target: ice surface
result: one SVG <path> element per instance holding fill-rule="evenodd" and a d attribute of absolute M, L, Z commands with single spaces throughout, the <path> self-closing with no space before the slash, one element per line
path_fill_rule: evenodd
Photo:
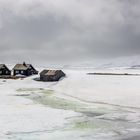
<path fill-rule="evenodd" d="M 33 80 L 36 76 L 31 77 L 21 80 L 22 79 L 14 80 L 4 80 L 0 79 L 0 140 L 20 140 L 54 140 L 58 139 L 65 140 L 65 139 L 70 140 L 94 140 L 92 139 L 101 140 L 110 140 L 117 139 L 119 140 L 128 138 L 138 134 L 140 130 L 140 85 L 139 87 L 140 80 L 140 76 L 117 76 L 109 75 L 111 76 L 99 75 L 87 75 L 88 72 L 104 72 L 127 73 L 140 73 L 138 70 L 127 69 L 123 70 L 110 69 L 108 70 L 96 70 L 92 71 L 85 70 L 81 71 L 77 70 L 63 70 L 67 75 L 67 77 L 58 82 L 38 82 Z"/>

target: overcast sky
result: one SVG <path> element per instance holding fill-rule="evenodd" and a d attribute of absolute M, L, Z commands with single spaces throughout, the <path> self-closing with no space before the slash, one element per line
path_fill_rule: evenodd
<path fill-rule="evenodd" d="M 0 0 L 0 57 L 1 61 L 5 60 L 24 61 L 22 60 L 38 62 L 44 61 L 49 62 L 49 61 L 60 62 L 79 62 L 97 59 L 100 58 L 111 58 L 125 56 L 140 55 L 140 0 Z"/>

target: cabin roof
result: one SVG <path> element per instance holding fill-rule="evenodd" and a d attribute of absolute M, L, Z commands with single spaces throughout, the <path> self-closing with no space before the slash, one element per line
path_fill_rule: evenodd
<path fill-rule="evenodd" d="M 4 68 L 5 66 L 5 64 L 0 64 L 0 69 Z"/>
<path fill-rule="evenodd" d="M 23 70 L 32 69 L 36 71 L 36 70 L 31 64 L 27 64 L 23 63 L 24 64 L 16 64 L 13 69 L 16 70 Z"/>
<path fill-rule="evenodd" d="M 4 64 L 0 64 L 0 69 L 5 69 L 10 71 L 8 67 Z"/>
<path fill-rule="evenodd" d="M 30 67 L 28 65 L 20 64 L 16 64 L 13 69 L 20 70 L 26 70 Z"/>
<path fill-rule="evenodd" d="M 55 74 L 61 71 L 62 70 L 44 70 L 39 74 L 41 75 L 45 75 L 52 76 L 57 75 Z"/>
<path fill-rule="evenodd" d="M 44 70 L 39 74 L 41 75 L 45 75 L 48 71 L 49 70 Z"/>

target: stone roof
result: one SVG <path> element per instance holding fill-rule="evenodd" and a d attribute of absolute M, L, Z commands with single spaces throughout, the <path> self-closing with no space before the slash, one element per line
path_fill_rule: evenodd
<path fill-rule="evenodd" d="M 16 64 L 13 69 L 16 70 L 23 70 L 32 69 L 36 71 L 36 70 L 31 64 L 27 64 L 23 63 L 24 64 Z"/>
<path fill-rule="evenodd" d="M 16 64 L 13 69 L 18 70 L 27 70 L 29 67 L 26 65 L 20 64 Z"/>
<path fill-rule="evenodd" d="M 46 75 L 49 70 L 44 70 L 39 74 L 42 75 Z"/>
<path fill-rule="evenodd" d="M 40 75 L 44 75 L 53 76 L 62 71 L 60 70 L 43 70 L 40 74 Z"/>

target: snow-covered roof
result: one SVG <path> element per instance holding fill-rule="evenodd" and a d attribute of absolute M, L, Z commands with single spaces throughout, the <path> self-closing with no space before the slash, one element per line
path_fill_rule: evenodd
<path fill-rule="evenodd" d="M 12 69 L 19 70 L 27 70 L 29 67 L 27 65 L 21 64 L 16 64 L 14 68 Z"/>
<path fill-rule="evenodd" d="M 22 64 L 16 64 L 13 69 L 16 70 L 21 70 L 34 69 L 35 71 L 35 68 L 30 64 L 26 64 L 25 62 Z"/>
<path fill-rule="evenodd" d="M 40 74 L 40 75 L 44 75 L 53 76 L 62 71 L 60 70 L 43 70 Z"/>

